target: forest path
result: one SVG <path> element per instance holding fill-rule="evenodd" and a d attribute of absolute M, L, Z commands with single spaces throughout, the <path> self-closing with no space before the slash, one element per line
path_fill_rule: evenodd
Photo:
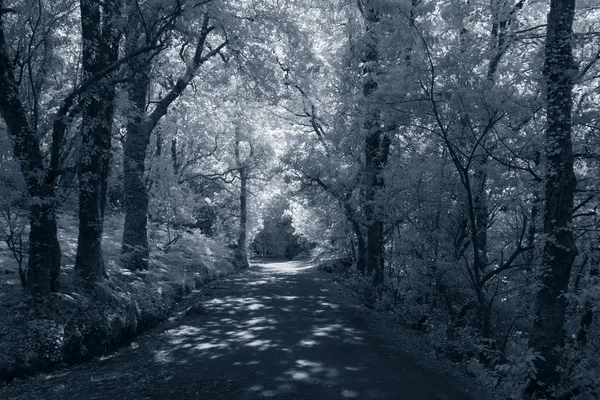
<path fill-rule="evenodd" d="M 186 312 L 142 336 L 131 346 L 111 356 L 17 383 L 0 390 L 0 398 L 32 399 L 165 399 L 169 400 L 218 399 L 362 399 L 419 400 L 470 400 L 470 396 L 456 388 L 454 383 L 434 370 L 421 365 L 401 350 L 371 332 L 357 310 L 341 301 L 336 287 L 329 276 L 309 265 L 296 262 L 256 264 L 246 273 L 212 284 L 209 293 L 191 300 L 205 304 L 195 312 Z"/>

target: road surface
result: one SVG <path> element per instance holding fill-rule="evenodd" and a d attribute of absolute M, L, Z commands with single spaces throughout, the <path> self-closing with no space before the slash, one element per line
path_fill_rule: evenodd
<path fill-rule="evenodd" d="M 401 350 L 397 344 L 393 346 L 370 330 L 355 308 L 344 304 L 329 276 L 305 263 L 287 262 L 254 265 L 248 272 L 211 285 L 204 294 L 198 294 L 187 302 L 193 306 L 159 327 L 141 336 L 130 346 L 113 355 L 24 381 L 0 390 L 0 399 L 59 399 L 63 400 L 122 399 L 208 400 L 308 399 L 470 400 L 470 396 L 456 387 L 452 379 L 435 370 L 421 365 Z"/>

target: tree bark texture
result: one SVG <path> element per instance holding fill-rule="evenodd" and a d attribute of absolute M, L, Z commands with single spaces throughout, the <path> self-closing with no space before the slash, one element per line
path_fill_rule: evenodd
<path fill-rule="evenodd" d="M 365 135 L 365 216 L 367 227 L 367 236 L 365 270 L 366 274 L 373 275 L 373 282 L 376 286 L 382 284 L 384 279 L 384 248 L 383 223 L 380 213 L 375 209 L 376 196 L 384 184 L 382 174 L 386 161 L 387 149 L 384 147 L 389 146 L 389 139 L 381 132 L 381 113 L 379 108 L 375 103 L 373 97 L 378 88 L 379 54 L 377 35 L 376 29 L 380 19 L 378 8 L 375 0 L 361 0 L 359 3 L 366 27 L 365 35 L 363 96 L 365 100 L 365 121 L 364 125 Z"/>
<path fill-rule="evenodd" d="M 79 230 L 75 269 L 78 276 L 83 282 L 92 282 L 102 280 L 106 275 L 102 252 L 103 219 L 105 202 L 102 197 L 106 194 L 106 183 L 108 178 L 111 146 L 111 135 L 115 101 L 115 84 L 103 78 L 84 95 L 82 101 L 82 109 L 81 144 L 78 175 L 79 181 Z M 85 79 L 95 75 L 117 61 L 118 54 L 119 38 L 115 25 L 120 7 L 119 0 L 108 0 L 101 6 L 99 2 L 91 0 L 80 0 L 82 35 L 82 65 Z"/>
<path fill-rule="evenodd" d="M 248 191 L 247 187 L 248 179 L 248 166 L 242 160 L 240 154 L 240 135 L 239 128 L 236 127 L 235 152 L 235 156 L 238 169 L 240 176 L 240 221 L 239 234 L 236 252 L 236 257 L 239 268 L 248 268 L 249 266 L 247 252 L 247 203 Z"/>
<path fill-rule="evenodd" d="M 532 394 L 537 392 L 549 398 L 553 386 L 559 382 L 560 350 L 562 341 L 566 307 L 566 294 L 577 250 L 572 231 L 572 217 L 576 179 L 573 168 L 574 161 L 571 138 L 572 126 L 572 96 L 573 82 L 576 71 L 572 54 L 573 24 L 575 9 L 575 0 L 552 0 L 549 13 L 545 49 L 544 76 L 547 88 L 546 169 L 544 223 L 543 229 L 546 236 L 543 252 L 543 274 L 541 278 L 542 287 L 537 294 L 534 313 L 534 321 L 530 332 L 529 345 L 545 359 L 535 362 L 539 373 L 528 390 Z"/>
<path fill-rule="evenodd" d="M 353 209 L 350 203 L 345 199 L 341 201 L 343 206 L 344 212 L 348 221 L 349 221 L 355 234 L 357 241 L 358 253 L 356 257 L 356 264 L 357 270 L 361 273 L 365 273 L 366 267 L 366 259 L 367 245 L 363 229 L 361 225 L 356 217 Z"/>
<path fill-rule="evenodd" d="M 33 132 L 28 123 L 25 108 L 19 97 L 19 90 L 15 79 L 14 68 L 7 51 L 7 45 L 0 14 L 0 112 L 6 124 L 9 137 L 13 145 L 13 155 L 18 162 L 26 183 L 29 200 L 29 221 L 30 225 L 29 242 L 29 252 L 27 276 L 27 287 L 30 293 L 36 296 L 44 296 L 60 290 L 60 267 L 61 251 L 57 236 L 57 230 L 53 176 L 45 166 L 38 136 Z M 0 9 L 4 2 L 0 0 Z"/>
<path fill-rule="evenodd" d="M 138 65 L 136 62 L 132 69 L 135 73 L 128 89 L 131 110 L 127 126 L 127 133 L 124 148 L 124 197 L 125 221 L 122 242 L 122 252 L 125 265 L 132 270 L 144 270 L 148 268 L 149 252 L 147 233 L 147 219 L 149 207 L 149 193 L 144 179 L 146 154 L 150 139 L 151 131 L 148 125 L 146 112 L 147 98 L 150 82 L 147 66 Z"/>

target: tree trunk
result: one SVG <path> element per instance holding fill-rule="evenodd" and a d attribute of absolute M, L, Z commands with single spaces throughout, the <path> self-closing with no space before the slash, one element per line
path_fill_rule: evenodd
<path fill-rule="evenodd" d="M 61 250 L 57 235 L 57 226 L 53 192 L 49 199 L 51 200 L 43 204 L 30 206 L 30 213 L 29 254 L 27 274 L 27 287 L 32 294 L 36 296 L 41 296 L 60 291 L 60 270 Z"/>
<path fill-rule="evenodd" d="M 367 227 L 367 236 L 365 270 L 368 275 L 373 275 L 373 282 L 376 286 L 382 284 L 384 279 L 384 257 L 383 224 L 379 213 L 375 209 L 376 195 L 383 186 L 383 179 L 381 175 L 384 166 L 382 150 L 381 114 L 379 108 L 373 101 L 374 94 L 378 88 L 377 78 L 379 66 L 379 56 L 377 34 L 375 29 L 380 20 L 379 12 L 374 1 L 367 0 L 358 2 L 366 24 L 364 66 L 363 96 L 365 100 L 365 121 L 364 125 L 365 135 L 365 216 Z"/>
<path fill-rule="evenodd" d="M 248 253 L 246 249 L 247 224 L 248 218 L 248 210 L 247 206 L 248 192 L 248 174 L 247 167 L 242 167 L 240 170 L 240 233 L 237 245 L 236 257 L 240 268 L 249 268 L 248 259 Z"/>
<path fill-rule="evenodd" d="M 590 242 L 590 248 L 581 263 L 581 265 L 578 269 L 572 287 L 573 292 L 579 292 L 579 287 L 584 274 L 584 269 L 588 262 L 590 263 L 588 280 L 587 285 L 588 288 L 593 288 L 598 285 L 600 276 L 600 251 L 596 250 L 597 237 L 594 237 Z M 584 302 L 582 315 L 580 319 L 579 329 L 576 336 L 578 344 L 581 346 L 585 346 L 587 342 L 589 330 L 593 322 L 595 303 L 588 298 Z"/>
<path fill-rule="evenodd" d="M 112 110 L 107 110 L 112 106 L 109 94 L 103 89 L 97 92 L 92 91 L 83 108 L 82 141 L 79 168 L 79 227 L 78 244 L 75 268 L 80 278 L 86 281 L 103 280 L 106 274 L 101 247 L 103 228 L 104 207 L 105 202 L 101 197 L 106 194 L 105 185 L 110 157 L 111 143 L 111 129 L 107 123 L 112 123 Z"/>
<path fill-rule="evenodd" d="M 366 259 L 367 245 L 361 224 L 358 221 L 351 206 L 348 201 L 341 200 L 346 217 L 350 223 L 356 236 L 357 240 L 358 253 L 356 261 L 358 271 L 363 274 L 366 272 Z"/>
<path fill-rule="evenodd" d="M 58 242 L 54 192 L 54 182 L 44 165 L 39 139 L 29 126 L 25 109 L 19 98 L 19 90 L 15 79 L 13 63 L 6 52 L 7 46 L 0 13 L 0 112 L 6 124 L 9 137 L 13 145 L 13 154 L 19 165 L 25 179 L 28 195 L 30 200 L 29 213 L 30 230 L 29 237 L 29 255 L 27 275 L 27 287 L 30 293 L 35 296 L 45 296 L 60 289 L 60 266 L 61 250 Z M 4 1 L 0 0 L 0 10 Z"/>
<path fill-rule="evenodd" d="M 474 254 L 473 263 L 473 268 L 476 281 L 476 293 L 478 306 L 477 312 L 482 338 L 491 338 L 491 301 L 487 299 L 485 288 L 485 283 L 481 281 L 481 277 L 488 265 L 487 239 L 488 219 L 488 199 L 486 190 L 487 184 L 487 170 L 488 156 L 479 144 L 473 159 L 473 179 L 466 182 L 472 182 L 472 198 L 469 196 L 472 203 L 471 224 L 473 230 L 472 234 L 473 250 Z M 465 174 L 470 173 L 465 170 Z"/>
<path fill-rule="evenodd" d="M 373 274 L 373 282 L 376 286 L 383 283 L 384 259 L 384 248 L 383 223 L 379 212 L 375 210 L 376 195 L 383 187 L 383 179 L 381 175 L 383 171 L 383 165 L 381 161 L 381 146 L 380 133 L 376 132 L 367 136 L 366 143 L 366 172 L 365 193 L 366 197 L 365 214 L 365 218 L 367 225 L 366 266 L 366 272 L 368 275 Z"/>
<path fill-rule="evenodd" d="M 148 125 L 146 112 L 147 98 L 150 81 L 147 67 L 136 64 L 131 70 L 135 71 L 128 92 L 130 103 L 132 110 L 127 125 L 127 134 L 124 147 L 124 197 L 125 221 L 122 242 L 122 252 L 125 265 L 132 270 L 148 270 L 149 254 L 149 247 L 147 233 L 147 219 L 149 207 L 149 194 L 144 178 L 146 153 L 150 141 L 151 131 Z"/>
<path fill-rule="evenodd" d="M 240 170 L 240 180 L 241 184 L 240 193 L 240 228 L 236 254 L 237 261 L 240 268 L 248 268 L 249 266 L 246 246 L 247 236 L 247 184 L 248 178 L 247 167 L 242 167 Z"/>
<path fill-rule="evenodd" d="M 367 224 L 366 263 L 366 274 L 369 275 L 373 274 L 373 284 L 378 285 L 383 283 L 383 260 L 383 224 L 379 217 L 374 209 L 375 194 L 380 186 L 378 184 L 378 179 L 371 180 L 375 172 L 371 171 L 367 171 L 367 179 L 372 181 L 366 183 L 366 196 L 365 217 Z"/>
<path fill-rule="evenodd" d="M 540 185 L 538 185 L 538 182 L 534 182 L 533 195 L 533 199 L 530 210 L 530 217 L 529 226 L 527 234 L 527 245 L 530 249 L 526 254 L 526 271 L 531 272 L 536 259 L 536 251 L 535 247 L 538 230 L 538 216 L 543 199 L 542 198 Z M 537 151 L 534 160 L 536 168 L 540 163 L 541 154 Z"/>
<path fill-rule="evenodd" d="M 580 321 L 580 327 L 577 336 L 577 341 L 582 345 L 586 345 L 587 341 L 588 333 L 593 321 L 594 311 L 595 305 L 590 300 L 586 300 L 584 306 L 584 311 Z M 589 285 L 593 286 L 598 285 L 600 276 L 600 255 L 598 251 L 592 248 L 591 262 L 589 276 L 590 280 Z"/>
<path fill-rule="evenodd" d="M 105 201 L 102 197 L 106 192 L 106 182 L 108 177 L 111 146 L 111 129 L 113 120 L 115 100 L 115 84 L 102 80 L 84 96 L 82 110 L 81 144 L 78 175 L 79 179 L 79 230 L 75 269 L 78 276 L 83 282 L 92 282 L 104 279 L 106 274 L 102 253 L 103 218 Z M 115 25 L 120 5 L 118 0 L 109 0 L 102 7 L 99 2 L 90 0 L 80 0 L 82 33 L 82 65 L 85 78 L 89 78 L 116 62 L 118 55 L 119 36 L 116 32 Z"/>
<path fill-rule="evenodd" d="M 240 222 L 239 235 L 236 252 L 236 257 L 239 268 L 248 268 L 249 266 L 246 246 L 247 232 L 247 200 L 248 192 L 247 188 L 248 178 L 248 166 L 241 160 L 240 151 L 240 131 L 238 127 L 236 127 L 235 152 L 235 156 L 238 169 L 240 176 Z"/>
<path fill-rule="evenodd" d="M 179 175 L 180 165 L 177 149 L 177 138 L 174 136 L 171 141 L 171 158 L 173 170 L 175 175 Z"/>
<path fill-rule="evenodd" d="M 546 169 L 544 223 L 544 234 L 547 236 L 543 251 L 542 287 L 537 294 L 534 315 L 534 321 L 530 332 L 529 345 L 545 359 L 536 361 L 538 373 L 528 390 L 529 395 L 539 391 L 546 397 L 551 396 L 551 389 L 559 380 L 560 350 L 562 340 L 566 306 L 566 299 L 564 295 L 567 291 L 573 263 L 577 253 L 571 226 L 576 179 L 573 169 L 574 160 L 571 141 L 572 121 L 572 100 L 573 78 L 576 72 L 572 53 L 573 25 L 575 10 L 575 0 L 552 0 L 549 13 L 545 51 L 544 76 L 547 88 Z"/>
<path fill-rule="evenodd" d="M 487 187 L 487 171 L 488 157 L 484 149 L 479 146 L 478 154 L 474 157 L 473 164 L 473 180 L 474 191 L 473 195 L 474 223 L 476 231 L 474 237 L 478 254 L 478 261 L 482 272 L 487 267 L 489 262 L 488 257 L 488 249 L 487 245 L 488 239 L 488 230 L 489 218 Z"/>

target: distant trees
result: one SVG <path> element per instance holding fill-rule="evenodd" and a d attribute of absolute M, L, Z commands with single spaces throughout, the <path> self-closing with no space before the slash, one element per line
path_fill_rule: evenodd
<path fill-rule="evenodd" d="M 254 254 L 260 257 L 269 257 L 281 259 L 291 259 L 309 250 L 314 247 L 307 239 L 295 233 L 295 230 L 292 225 L 292 216 L 285 213 L 289 206 L 289 202 L 284 198 L 280 196 L 273 199 L 264 211 L 264 218 L 262 227 L 255 237 L 250 246 Z"/>

